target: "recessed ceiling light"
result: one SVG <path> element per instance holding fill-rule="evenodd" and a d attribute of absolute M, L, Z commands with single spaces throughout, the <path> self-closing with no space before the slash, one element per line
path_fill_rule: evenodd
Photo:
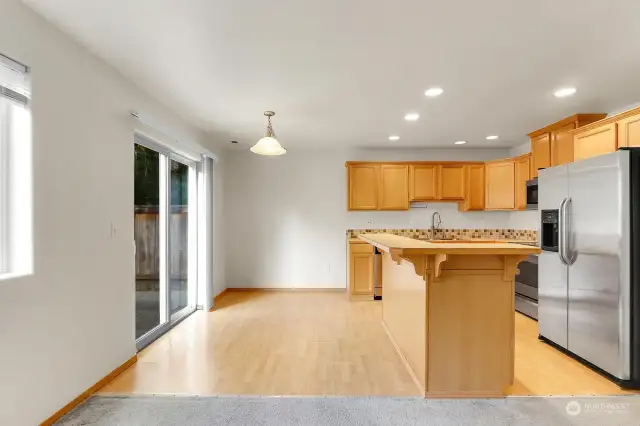
<path fill-rule="evenodd" d="M 457 141 L 453 143 L 456 145 L 462 145 L 468 143 L 465 141 Z"/>
<path fill-rule="evenodd" d="M 562 98 L 574 95 L 576 93 L 577 89 L 574 87 L 565 87 L 567 88 L 562 88 L 557 90 L 554 92 L 554 96 L 558 98 Z"/>
<path fill-rule="evenodd" d="M 438 87 L 432 87 L 434 88 L 430 88 L 425 91 L 425 96 L 430 97 L 436 97 L 442 94 L 443 93 L 443 89 Z"/>
<path fill-rule="evenodd" d="M 487 136 L 486 139 L 489 140 L 493 140 L 498 139 L 498 136 L 496 135 L 489 135 L 491 136 Z"/>
<path fill-rule="evenodd" d="M 396 135 L 392 135 L 391 137 L 390 135 L 388 139 L 391 141 L 396 141 L 400 139 L 400 137 Z"/>
<path fill-rule="evenodd" d="M 415 113 L 409 113 L 405 115 L 404 119 L 407 121 L 415 121 L 419 119 L 419 114 Z"/>

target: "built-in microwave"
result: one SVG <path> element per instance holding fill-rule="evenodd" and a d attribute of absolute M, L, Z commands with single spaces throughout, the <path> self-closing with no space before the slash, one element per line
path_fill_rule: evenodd
<path fill-rule="evenodd" d="M 538 180 L 539 179 L 535 178 L 526 182 L 526 201 L 527 201 L 526 205 L 527 209 L 536 210 L 538 209 Z"/>

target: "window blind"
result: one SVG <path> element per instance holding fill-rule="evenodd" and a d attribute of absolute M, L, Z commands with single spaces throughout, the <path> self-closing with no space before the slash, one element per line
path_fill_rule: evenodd
<path fill-rule="evenodd" d="M 0 96 L 4 97 L 25 105 L 29 103 L 30 95 L 30 83 L 28 71 L 28 67 L 4 55 L 0 54 Z"/>

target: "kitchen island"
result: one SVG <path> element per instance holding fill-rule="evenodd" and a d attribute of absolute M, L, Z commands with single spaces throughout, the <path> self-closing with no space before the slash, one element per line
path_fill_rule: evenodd
<path fill-rule="evenodd" d="M 505 395 L 514 380 L 515 323 L 514 310 L 514 277 L 517 271 L 517 265 L 529 255 L 539 253 L 540 249 L 536 247 L 496 241 L 425 241 L 388 234 L 361 234 L 360 239 L 378 248 L 382 254 L 383 312 L 383 324 L 396 348 L 405 361 L 425 397 L 499 397 Z"/>

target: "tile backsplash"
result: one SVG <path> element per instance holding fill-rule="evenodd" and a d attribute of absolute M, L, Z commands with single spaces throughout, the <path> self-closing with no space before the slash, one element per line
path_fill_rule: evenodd
<path fill-rule="evenodd" d="M 440 229 L 436 231 L 436 238 L 455 239 L 470 239 L 477 238 L 500 239 L 515 239 L 538 242 L 538 232 L 534 230 L 506 229 Z M 403 236 L 411 238 L 424 238 L 431 239 L 431 229 L 348 229 L 346 233 L 348 238 L 357 238 L 358 234 L 369 233 L 386 233 Z"/>

